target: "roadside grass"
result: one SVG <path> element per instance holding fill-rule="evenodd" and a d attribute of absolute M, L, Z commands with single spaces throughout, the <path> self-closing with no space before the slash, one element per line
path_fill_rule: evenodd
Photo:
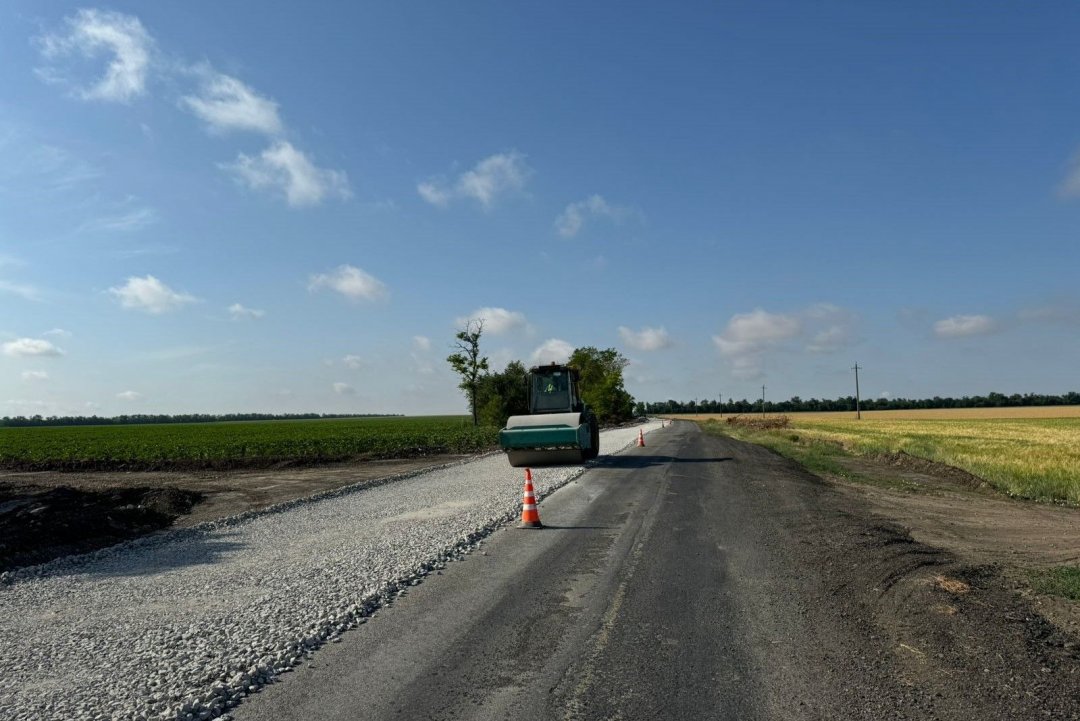
<path fill-rule="evenodd" d="M 1080 601 L 1080 566 L 1061 566 L 1053 568 L 1035 570 L 1030 572 L 1030 578 L 1033 589 L 1039 593 L 1064 597 L 1073 601 Z"/>
<path fill-rule="evenodd" d="M 917 490 L 918 486 L 900 479 L 883 476 L 871 476 L 854 472 L 843 463 L 843 459 L 848 458 L 852 455 L 836 444 L 804 437 L 791 428 L 765 430 L 741 423 L 724 423 L 711 419 L 698 423 L 706 433 L 730 436 L 740 440 L 757 444 L 795 461 L 811 472 L 823 476 L 833 476 L 897 490 Z"/>
<path fill-rule="evenodd" d="M 705 421 L 702 427 L 715 426 L 717 431 L 763 445 L 802 462 L 803 455 L 811 462 L 828 462 L 834 464 L 844 455 L 871 456 L 901 453 L 960 468 L 982 479 L 1009 496 L 1033 500 L 1080 505 L 1080 418 L 931 420 L 844 420 L 789 417 L 789 427 L 781 430 L 758 431 L 741 428 L 742 424 Z M 823 456 L 827 461 L 814 461 Z"/>

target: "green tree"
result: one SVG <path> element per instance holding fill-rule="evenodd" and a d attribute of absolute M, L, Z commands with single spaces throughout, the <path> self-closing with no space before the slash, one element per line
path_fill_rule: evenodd
<path fill-rule="evenodd" d="M 501 373 L 493 373 L 482 376 L 478 384 L 477 401 L 479 412 L 479 419 L 482 424 L 503 427 L 510 416 L 528 413 L 528 374 L 524 365 L 519 361 L 511 361 Z"/>
<path fill-rule="evenodd" d="M 601 422 L 619 422 L 633 418 L 634 398 L 624 389 L 623 370 L 630 362 L 615 349 L 609 348 L 601 350 L 591 346 L 575 349 L 568 363 L 580 372 L 580 391 L 584 400 L 593 410 Z"/>
<path fill-rule="evenodd" d="M 456 334 L 454 346 L 458 351 L 448 356 L 447 360 L 453 369 L 462 379 L 458 386 L 466 395 L 469 400 L 474 426 L 478 425 L 477 391 L 482 376 L 488 369 L 488 358 L 480 356 L 479 343 L 483 329 L 483 320 L 469 320 L 463 329 Z"/>

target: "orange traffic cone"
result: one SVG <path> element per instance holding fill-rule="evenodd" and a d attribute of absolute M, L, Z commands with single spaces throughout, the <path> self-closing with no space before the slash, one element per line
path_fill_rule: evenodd
<path fill-rule="evenodd" d="M 639 431 L 639 437 L 637 441 L 637 447 L 645 447 L 645 444 L 643 436 L 643 432 L 640 428 Z"/>
<path fill-rule="evenodd" d="M 526 467 L 521 521 L 520 528 L 542 528 L 542 524 L 540 520 L 533 488 L 531 470 Z"/>

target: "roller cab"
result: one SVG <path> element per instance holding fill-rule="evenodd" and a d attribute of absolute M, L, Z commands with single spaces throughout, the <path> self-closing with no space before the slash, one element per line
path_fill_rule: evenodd
<path fill-rule="evenodd" d="M 515 467 L 576 464 L 597 457 L 599 448 L 599 429 L 595 416 L 580 398 L 578 372 L 569 366 L 554 364 L 532 368 L 529 372 L 529 414 L 509 417 L 505 428 L 499 434 L 500 445 L 507 453 L 510 464 Z"/>

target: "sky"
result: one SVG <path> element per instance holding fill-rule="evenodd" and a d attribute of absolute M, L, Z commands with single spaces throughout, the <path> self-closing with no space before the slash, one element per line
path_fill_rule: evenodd
<path fill-rule="evenodd" d="M 496 370 L 515 358 L 528 364 L 561 360 L 576 346 L 615 347 L 627 357 L 626 388 L 639 400 L 746 398 L 833 397 L 853 394 L 856 361 L 864 398 L 1080 390 L 1080 31 L 1080 7 L 1073 3 L 934 2 L 546 3 L 481 2 L 115 3 L 103 6 L 34 0 L 9 0 L 0 11 L 0 416 L 203 412 L 465 413 L 466 403 L 446 362 L 456 331 L 471 319 L 484 319 L 481 349 Z"/>

